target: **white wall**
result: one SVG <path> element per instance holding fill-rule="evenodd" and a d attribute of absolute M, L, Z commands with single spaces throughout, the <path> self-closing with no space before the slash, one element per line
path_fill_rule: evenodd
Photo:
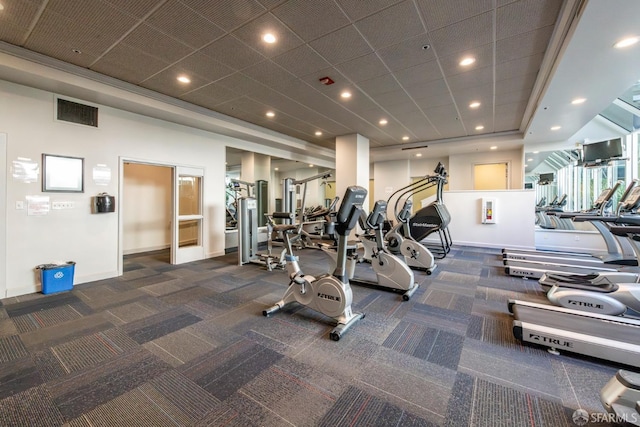
<path fill-rule="evenodd" d="M 69 201 L 74 203 L 74 209 L 52 210 L 46 216 L 28 216 L 26 210 L 7 209 L 7 242 L 6 296 L 37 292 L 40 287 L 34 269 L 36 265 L 53 261 L 76 261 L 75 284 L 116 276 L 119 272 L 118 223 L 120 213 L 110 214 L 90 214 L 90 197 L 101 192 L 107 192 L 122 200 L 119 190 L 119 167 L 121 158 L 179 165 L 201 167 L 205 169 L 204 192 L 204 243 L 206 256 L 216 256 L 224 253 L 225 212 L 224 208 L 225 144 L 240 144 L 238 140 L 99 105 L 99 129 L 54 121 L 54 94 L 0 81 L 0 109 L 3 113 L 0 131 L 7 134 L 7 165 L 20 156 L 39 161 L 42 153 L 82 157 L 85 162 L 85 193 L 42 193 L 39 182 L 27 184 L 9 180 L 7 187 L 7 203 L 12 205 L 30 195 L 46 195 L 53 201 Z M 92 167 L 102 163 L 112 169 L 112 180 L 108 186 L 96 186 L 92 179 Z"/>
<path fill-rule="evenodd" d="M 172 168 L 145 164 L 127 163 L 124 166 L 124 187 L 121 210 L 123 226 L 123 254 L 129 254 L 161 249 L 171 247 L 172 191 Z"/>
<path fill-rule="evenodd" d="M 504 191 L 446 191 L 443 196 L 444 202 L 451 215 L 451 222 L 449 226 L 454 244 L 482 247 L 502 248 L 506 247 L 528 249 L 535 249 L 535 192 L 531 190 L 508 190 Z M 490 198 L 496 201 L 494 212 L 496 219 L 496 224 L 481 224 L 481 198 Z"/>
<path fill-rule="evenodd" d="M 6 193 L 7 171 L 6 167 L 7 163 L 6 158 L 6 145 L 7 135 L 3 133 L 0 133 L 0 271 L 6 271 L 6 249 L 7 251 L 6 238 L 7 228 L 6 213 L 8 208 L 6 204 Z M 5 296 L 6 292 L 6 274 L 0 274 L 0 298 Z"/>
<path fill-rule="evenodd" d="M 476 164 L 496 163 L 505 162 L 509 163 L 510 189 L 522 189 L 524 185 L 524 152 L 522 147 L 514 150 L 481 152 L 466 154 L 453 154 L 449 156 L 449 190 L 453 191 L 462 190 L 470 190 L 474 188 L 473 173 L 475 163 Z"/>

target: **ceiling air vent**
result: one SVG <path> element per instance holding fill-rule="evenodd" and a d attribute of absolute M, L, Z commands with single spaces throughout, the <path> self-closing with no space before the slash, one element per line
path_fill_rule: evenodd
<path fill-rule="evenodd" d="M 58 98 L 57 101 L 57 119 L 63 121 L 89 126 L 98 127 L 98 108 Z"/>

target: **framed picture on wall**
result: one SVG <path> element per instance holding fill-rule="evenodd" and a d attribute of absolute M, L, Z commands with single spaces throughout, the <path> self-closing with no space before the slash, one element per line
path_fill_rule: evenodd
<path fill-rule="evenodd" d="M 84 166 L 84 158 L 44 154 L 42 156 L 42 192 L 84 192 L 83 180 Z"/>

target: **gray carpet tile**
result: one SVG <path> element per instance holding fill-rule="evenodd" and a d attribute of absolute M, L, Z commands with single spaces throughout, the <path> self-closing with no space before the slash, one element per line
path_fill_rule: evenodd
<path fill-rule="evenodd" d="M 40 385 L 26 390 L 4 399 L 0 403 L 0 425 L 5 426 L 34 426 L 53 427 L 62 425 L 65 421 L 64 417 L 52 400 L 45 385 Z"/>
<path fill-rule="evenodd" d="M 419 426 L 433 426 L 437 425 L 414 415 L 395 406 L 383 400 L 369 394 L 355 387 L 350 387 L 338 400 L 327 414 L 317 425 L 322 426 L 332 427 L 341 426 L 382 426 L 386 425 Z"/>
<path fill-rule="evenodd" d="M 30 358 L 24 357 L 8 362 L 4 362 L 0 364 L 0 400 L 12 395 L 17 394 L 32 387 L 35 387 L 43 383 L 42 377 L 36 366 Z"/>
<path fill-rule="evenodd" d="M 48 388 L 57 407 L 66 418 L 70 420 L 141 385 L 167 371 L 171 367 L 142 349 L 107 361 L 91 368 L 74 373 L 47 383 Z"/>
<path fill-rule="evenodd" d="M 202 319 L 193 315 L 179 307 L 149 316 L 145 317 L 139 320 L 128 323 L 122 326 L 123 330 L 134 340 L 140 344 L 150 341 L 198 322 Z"/>
<path fill-rule="evenodd" d="M 335 320 L 295 303 L 266 319 L 261 311 L 279 300 L 289 285 L 286 271 L 272 271 L 256 264 L 237 266 L 237 253 L 177 266 L 170 265 L 168 250 L 125 256 L 122 277 L 77 285 L 72 291 L 53 295 L 32 294 L 0 300 L 0 425 L 137 426 L 316 426 L 320 425 L 379 426 L 572 426 L 571 415 L 578 407 L 595 414 L 603 411 L 598 392 L 618 368 L 615 364 L 570 354 L 552 355 L 540 347 L 523 345 L 514 338 L 507 303 L 509 298 L 545 301 L 536 281 L 505 276 L 498 249 L 454 247 L 431 276 L 416 270 L 415 277 L 421 286 L 409 301 L 403 301 L 398 294 L 373 287 L 353 286 L 353 309 L 366 313 L 337 343 L 328 339 Z M 317 249 L 298 250 L 303 271 L 316 276 L 330 270 L 328 255 Z M 358 274 L 376 279 L 369 264 L 357 264 Z"/>

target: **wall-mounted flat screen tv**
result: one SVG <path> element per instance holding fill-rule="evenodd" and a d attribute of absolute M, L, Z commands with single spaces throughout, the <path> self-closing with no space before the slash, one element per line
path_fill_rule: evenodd
<path fill-rule="evenodd" d="M 543 185 L 548 184 L 552 182 L 554 182 L 554 173 L 541 173 L 539 177 L 539 184 Z"/>
<path fill-rule="evenodd" d="M 623 147 L 621 138 L 614 139 L 583 145 L 583 163 L 591 163 L 610 159 L 623 156 Z"/>

